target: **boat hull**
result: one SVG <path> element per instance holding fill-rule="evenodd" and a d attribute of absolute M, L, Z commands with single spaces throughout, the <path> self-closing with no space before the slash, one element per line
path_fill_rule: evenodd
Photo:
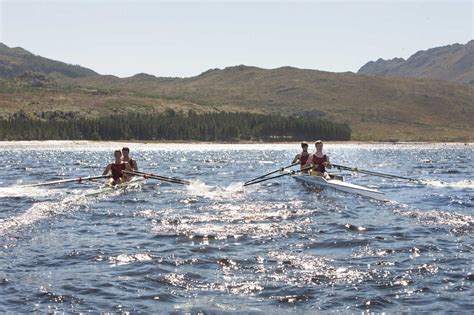
<path fill-rule="evenodd" d="M 337 179 L 333 179 L 327 180 L 324 178 L 319 176 L 303 175 L 293 175 L 292 177 L 296 180 L 303 183 L 323 188 L 329 187 L 330 188 L 348 193 L 356 194 L 370 198 L 384 201 L 387 200 L 384 193 L 377 190 L 345 182 Z"/>
<path fill-rule="evenodd" d="M 96 196 L 109 193 L 120 190 L 125 190 L 129 188 L 133 188 L 138 186 L 142 184 L 145 180 L 145 178 L 141 177 L 134 177 L 128 182 L 123 183 L 115 186 L 113 186 L 106 184 L 103 186 L 95 190 L 85 194 L 85 196 L 89 197 L 92 196 Z"/>

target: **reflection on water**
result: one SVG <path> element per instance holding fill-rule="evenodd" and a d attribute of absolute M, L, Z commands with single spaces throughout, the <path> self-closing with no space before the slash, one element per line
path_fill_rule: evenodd
<path fill-rule="evenodd" d="M 298 145 L 282 144 L 235 145 L 207 144 L 127 144 L 143 170 L 192 180 L 192 184 L 187 187 L 149 180 L 127 189 L 101 190 L 101 182 L 47 187 L 21 187 L 25 183 L 98 174 L 111 158 L 112 151 L 124 143 L 44 142 L 1 142 L 2 174 L 0 192 L 0 309 L 24 312 L 54 310 L 73 312 L 146 312 L 161 311 L 267 313 L 297 310 L 307 312 L 336 310 L 353 312 L 438 311 L 463 311 L 469 309 L 472 298 L 473 200 L 472 146 L 450 145 L 327 144 L 325 148 L 335 163 L 422 179 L 423 184 L 345 173 L 347 181 L 382 190 L 391 201 L 386 203 L 330 190 L 319 191 L 305 187 L 288 177 L 247 187 L 241 186 L 245 181 L 287 164 L 298 151 Z"/>

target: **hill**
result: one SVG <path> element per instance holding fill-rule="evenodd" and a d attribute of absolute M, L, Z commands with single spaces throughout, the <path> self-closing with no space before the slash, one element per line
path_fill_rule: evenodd
<path fill-rule="evenodd" d="M 474 84 L 474 39 L 465 44 L 455 44 L 429 49 L 425 51 L 419 51 L 406 60 L 402 58 L 396 58 L 389 60 L 379 59 L 376 61 L 370 61 L 359 69 L 358 74 L 369 75 L 378 75 L 435 79 L 467 84 Z"/>
<path fill-rule="evenodd" d="M 238 109 L 238 110 L 322 118 L 349 124 L 352 129 L 353 140 L 458 141 L 474 140 L 474 107 L 472 102 L 473 86 L 433 80 L 409 78 L 364 76 L 351 73 L 334 73 L 285 67 L 271 70 L 244 66 L 236 66 L 223 69 L 215 69 L 207 71 L 196 77 L 181 79 L 160 79 L 137 82 L 136 80 L 99 76 L 69 80 L 68 85 L 108 89 L 118 89 L 122 91 L 132 91 L 144 96 L 170 100 L 186 101 L 216 110 Z"/>
<path fill-rule="evenodd" d="M 22 70 L 29 71 L 13 77 L 9 74 L 0 73 L 0 116 L 8 117 L 21 110 L 33 117 L 57 117 L 67 119 L 74 117 L 102 117 L 113 114 L 140 113 L 158 113 L 170 109 L 187 111 L 191 109 L 196 113 L 213 112 L 244 112 L 288 115 L 304 117 L 321 118 L 331 121 L 347 124 L 352 128 L 352 140 L 397 141 L 474 141 L 474 107 L 473 102 L 474 86 L 429 79 L 358 75 L 353 73 L 335 73 L 287 67 L 275 69 L 264 69 L 242 65 L 220 69 L 212 69 L 192 78 L 169 78 L 157 77 L 143 73 L 127 78 L 95 74 L 87 71 L 69 75 L 65 72 L 42 70 L 36 65 L 30 67 L 24 62 Z M 0 60 L 11 58 L 8 54 L 0 52 Z M 38 60 L 50 60 L 37 56 L 32 56 Z M 69 66 L 57 61 L 60 66 Z M 15 48 L 20 54 L 23 49 Z"/>
<path fill-rule="evenodd" d="M 26 72 L 37 72 L 52 75 L 59 75 L 73 78 L 97 75 L 95 71 L 76 65 L 72 65 L 35 55 L 22 48 L 17 47 L 15 48 L 11 48 L 0 42 L 0 77 L 7 78 L 12 78 L 16 76 L 21 75 Z"/>

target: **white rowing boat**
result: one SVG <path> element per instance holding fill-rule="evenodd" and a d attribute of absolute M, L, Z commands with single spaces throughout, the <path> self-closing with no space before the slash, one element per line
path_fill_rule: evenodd
<path fill-rule="evenodd" d="M 380 200 L 386 200 L 384 193 L 377 190 L 345 182 L 339 179 L 330 179 L 328 180 L 320 176 L 314 176 L 301 174 L 291 176 L 298 181 L 302 182 L 306 184 L 323 188 L 327 187 L 344 192 L 356 194 L 375 199 Z"/>
<path fill-rule="evenodd" d="M 96 196 L 109 193 L 120 190 L 125 191 L 129 189 L 135 189 L 140 187 L 141 185 L 146 179 L 142 177 L 135 177 L 130 180 L 130 181 L 114 186 L 107 184 L 95 190 L 89 192 L 84 195 L 88 197 L 95 196 Z"/>

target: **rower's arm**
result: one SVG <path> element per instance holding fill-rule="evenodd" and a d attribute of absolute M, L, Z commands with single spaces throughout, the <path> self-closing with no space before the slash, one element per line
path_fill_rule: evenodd
<path fill-rule="evenodd" d="M 102 175 L 108 175 L 108 174 L 111 170 L 111 166 L 112 165 L 108 164 L 104 171 Z"/>
<path fill-rule="evenodd" d="M 331 168 L 331 166 L 330 161 L 328 156 L 326 156 L 326 158 L 325 167 L 330 168 Z"/>
<path fill-rule="evenodd" d="M 294 158 L 291 164 L 293 164 L 300 160 L 300 154 L 297 154 Z"/>
<path fill-rule="evenodd" d="M 125 165 L 125 170 L 129 172 L 133 171 L 129 163 L 124 163 Z M 124 178 L 128 181 L 131 176 L 129 174 L 125 173 L 123 173 Z"/>
<path fill-rule="evenodd" d="M 138 171 L 138 168 L 136 160 L 133 160 L 133 162 L 131 166 L 132 167 L 134 171 Z"/>
<path fill-rule="evenodd" d="M 311 156 L 310 154 L 305 165 L 303 166 L 306 167 L 312 166 L 313 157 L 312 153 Z"/>

